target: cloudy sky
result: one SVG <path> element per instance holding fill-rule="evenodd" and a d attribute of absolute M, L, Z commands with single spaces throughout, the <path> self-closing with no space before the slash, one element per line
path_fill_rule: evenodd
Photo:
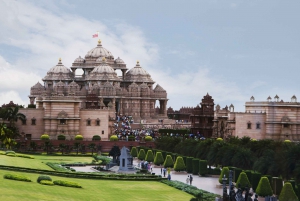
<path fill-rule="evenodd" d="M 45 76 L 47 71 L 56 64 L 61 56 L 64 65 L 70 67 L 72 63 L 79 55 L 83 56 L 97 44 L 97 39 L 92 39 L 92 34 L 98 31 L 104 47 L 112 52 L 115 57 L 121 57 L 126 63 L 128 68 L 134 67 L 137 59 L 142 67 L 147 70 L 155 81 L 167 90 L 169 99 L 168 106 L 178 109 L 183 106 L 193 107 L 200 103 L 203 96 L 208 92 L 220 106 L 235 104 L 235 111 L 244 111 L 244 103 L 253 95 L 257 101 L 265 101 L 268 96 L 274 97 L 276 94 L 285 101 L 290 101 L 291 95 L 296 95 L 300 101 L 300 11 L 300 2 L 296 0 L 285 1 L 273 0 L 229 1 L 221 0 L 159 1 L 155 0 L 149 1 L 134 0 L 106 1 L 90 0 L 54 1 L 1 0 L 0 8 L 0 104 L 7 103 L 12 100 L 17 103 L 27 105 L 29 101 L 28 97 L 31 87 Z"/>

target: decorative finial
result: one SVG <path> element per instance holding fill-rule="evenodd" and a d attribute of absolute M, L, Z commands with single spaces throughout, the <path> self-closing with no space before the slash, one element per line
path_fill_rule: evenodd
<path fill-rule="evenodd" d="M 101 44 L 101 40 L 99 38 L 98 43 L 99 44 Z"/>
<path fill-rule="evenodd" d="M 102 61 L 106 61 L 106 58 L 104 57 L 103 56 Z"/>
<path fill-rule="evenodd" d="M 137 64 L 139 64 L 139 60 L 137 60 Z"/>
<path fill-rule="evenodd" d="M 59 62 L 61 62 L 61 58 L 59 58 Z"/>

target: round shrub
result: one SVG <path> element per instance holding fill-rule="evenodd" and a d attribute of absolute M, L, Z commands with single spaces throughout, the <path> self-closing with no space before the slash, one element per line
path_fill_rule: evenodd
<path fill-rule="evenodd" d="M 137 148 L 136 147 L 132 147 L 131 152 L 131 156 L 133 157 L 137 157 L 138 153 L 137 152 Z"/>
<path fill-rule="evenodd" d="M 156 155 L 154 160 L 154 164 L 156 165 L 160 165 L 164 163 L 164 159 L 162 153 L 160 152 L 156 152 Z"/>
<path fill-rule="evenodd" d="M 40 184 L 45 185 L 50 185 L 51 186 L 55 184 L 51 181 L 46 180 L 42 180 L 41 179 Z"/>
<path fill-rule="evenodd" d="M 135 141 L 135 136 L 131 135 L 128 136 L 128 141 Z"/>
<path fill-rule="evenodd" d="M 44 134 L 42 135 L 41 135 L 40 139 L 43 140 L 49 140 L 50 138 L 48 134 Z"/>
<path fill-rule="evenodd" d="M 75 140 L 83 140 L 83 136 L 81 135 L 76 135 L 75 138 Z"/>
<path fill-rule="evenodd" d="M 197 175 L 199 172 L 199 159 L 194 158 L 192 161 L 193 169 L 192 173 L 195 175 Z"/>
<path fill-rule="evenodd" d="M 145 153 L 144 149 L 140 149 L 139 153 L 138 154 L 138 159 L 140 160 L 144 160 L 145 158 Z"/>
<path fill-rule="evenodd" d="M 291 140 L 284 140 L 284 143 L 291 143 Z"/>
<path fill-rule="evenodd" d="M 297 201 L 298 199 L 298 197 L 296 195 L 290 182 L 286 182 L 283 187 L 281 192 L 279 196 L 279 200 L 286 201 Z"/>
<path fill-rule="evenodd" d="M 64 135 L 58 135 L 57 138 L 59 140 L 65 140 L 66 138 L 66 136 Z"/>
<path fill-rule="evenodd" d="M 226 184 L 229 184 L 229 168 L 227 167 L 223 167 L 221 173 L 219 177 L 219 183 L 222 184 L 223 184 L 223 180 L 222 179 L 224 178 L 224 174 L 226 179 L 227 177 Z"/>
<path fill-rule="evenodd" d="M 51 181 L 52 181 L 51 177 L 47 175 L 41 175 L 37 178 L 37 182 L 40 183 L 40 181 L 44 180 Z"/>
<path fill-rule="evenodd" d="M 215 140 L 219 141 L 223 141 L 223 139 L 222 138 L 218 138 Z"/>
<path fill-rule="evenodd" d="M 15 152 L 10 150 L 9 150 L 5 152 L 6 156 L 8 154 L 15 154 Z"/>
<path fill-rule="evenodd" d="M 188 173 L 192 173 L 193 169 L 193 162 L 192 164 L 193 157 L 187 157 L 186 160 L 186 168 Z"/>
<path fill-rule="evenodd" d="M 256 193 L 260 196 L 262 197 L 271 196 L 273 195 L 273 192 L 269 181 L 267 177 L 261 177 L 261 178 L 256 189 Z"/>
<path fill-rule="evenodd" d="M 199 163 L 199 173 L 201 176 L 205 176 L 208 172 L 207 165 L 208 165 L 207 160 L 200 160 Z"/>
<path fill-rule="evenodd" d="M 117 135 L 113 135 L 110 137 L 110 141 L 118 141 L 118 139 Z"/>
<path fill-rule="evenodd" d="M 92 138 L 93 141 L 100 141 L 101 139 L 102 138 L 98 135 L 94 135 Z"/>
<path fill-rule="evenodd" d="M 171 167 L 169 168 L 173 168 L 174 164 L 172 157 L 169 155 L 168 154 L 164 162 L 163 166 L 166 168 Z"/>
<path fill-rule="evenodd" d="M 186 167 L 184 163 L 184 161 L 182 157 L 178 156 L 176 159 L 174 167 L 175 172 L 176 171 L 183 171 L 187 168 Z"/>
<path fill-rule="evenodd" d="M 153 162 L 154 160 L 154 156 L 152 150 L 148 150 L 146 155 L 145 160 L 149 162 Z"/>
<path fill-rule="evenodd" d="M 145 141 L 152 141 L 152 137 L 150 136 L 146 136 L 145 139 Z"/>
<path fill-rule="evenodd" d="M 241 188 L 242 190 L 246 188 L 246 187 L 250 188 L 251 186 L 251 185 L 246 173 L 245 172 L 241 172 L 236 183 L 236 186 Z"/>

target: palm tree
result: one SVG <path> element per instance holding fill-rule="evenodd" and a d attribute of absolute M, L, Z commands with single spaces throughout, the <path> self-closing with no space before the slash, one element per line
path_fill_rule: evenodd
<path fill-rule="evenodd" d="M 90 143 L 88 147 L 90 147 L 88 148 L 92 150 L 92 156 L 93 154 L 93 153 L 96 148 L 96 144 L 95 143 L 91 143 L 91 145 Z"/>
<path fill-rule="evenodd" d="M 6 124 L 4 123 L 0 123 L 0 138 L 1 142 L 5 145 L 7 149 L 9 149 L 12 147 L 10 146 L 14 144 L 14 141 L 12 140 L 13 136 L 13 133 L 11 129 L 7 128 Z"/>
<path fill-rule="evenodd" d="M 4 120 L 5 119 L 9 121 L 9 127 L 15 127 L 15 122 L 17 122 L 19 120 L 24 121 L 26 120 L 26 116 L 24 114 L 20 113 L 19 112 L 19 107 L 16 107 L 12 108 L 8 108 L 5 114 Z"/>

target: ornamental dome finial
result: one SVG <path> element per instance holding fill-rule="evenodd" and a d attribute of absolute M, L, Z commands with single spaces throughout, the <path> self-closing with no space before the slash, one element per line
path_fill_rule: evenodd
<path fill-rule="evenodd" d="M 99 39 L 98 41 L 98 45 L 101 45 L 101 40 Z"/>
<path fill-rule="evenodd" d="M 102 61 L 106 61 L 106 58 L 104 57 L 103 56 Z"/>
<path fill-rule="evenodd" d="M 63 59 L 59 58 L 59 62 L 61 62 L 61 60 Z"/>

